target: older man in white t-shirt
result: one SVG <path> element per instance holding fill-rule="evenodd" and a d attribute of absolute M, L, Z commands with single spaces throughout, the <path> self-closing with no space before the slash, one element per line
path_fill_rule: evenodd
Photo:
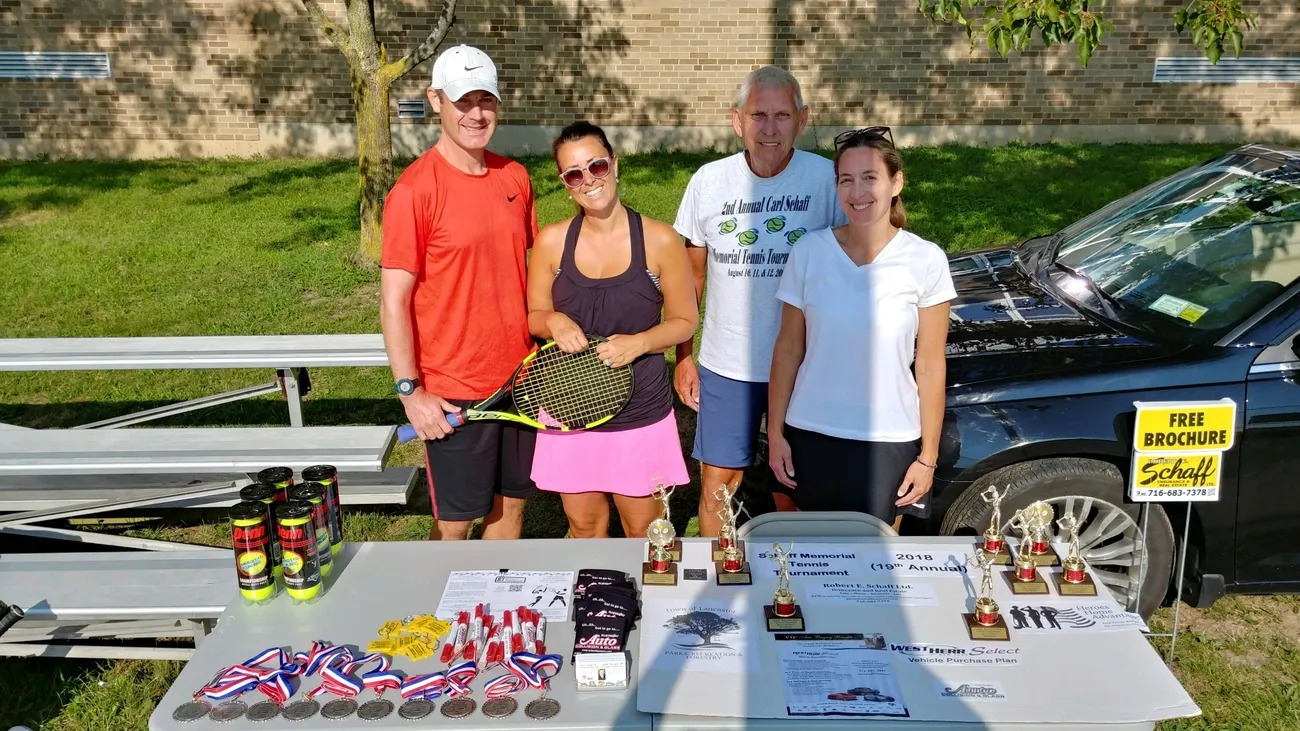
<path fill-rule="evenodd" d="M 690 180 L 673 227 L 687 240 L 699 297 L 709 281 L 697 367 L 691 340 L 678 346 L 674 384 L 682 401 L 699 412 L 693 456 L 701 462 L 702 486 L 698 525 L 702 536 L 717 536 L 720 526 L 715 490 L 725 484 L 733 494 L 746 467 L 753 462 L 759 425 L 766 408 L 771 357 L 780 322 L 781 306 L 775 295 L 787 259 L 800 237 L 809 232 L 843 224 L 846 220 L 837 200 L 832 162 L 818 155 L 794 149 L 795 140 L 808 124 L 808 114 L 797 79 L 783 69 L 767 65 L 745 76 L 732 115 L 733 130 L 744 141 L 745 151 L 702 166 Z M 778 507 L 792 507 L 792 502 L 778 498 Z"/>

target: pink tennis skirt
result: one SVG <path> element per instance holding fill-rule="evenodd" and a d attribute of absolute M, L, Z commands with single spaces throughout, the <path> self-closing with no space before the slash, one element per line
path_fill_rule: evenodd
<path fill-rule="evenodd" d="M 531 474 L 539 489 L 559 493 L 601 492 L 637 497 L 652 496 L 657 485 L 683 485 L 689 482 L 674 412 L 670 411 L 666 417 L 655 423 L 629 430 L 564 433 L 538 431 Z"/>

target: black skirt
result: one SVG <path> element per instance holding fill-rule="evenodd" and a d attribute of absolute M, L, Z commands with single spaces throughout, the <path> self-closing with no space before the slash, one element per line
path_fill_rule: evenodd
<path fill-rule="evenodd" d="M 904 442 L 877 442 L 840 438 L 786 425 L 783 433 L 790 446 L 797 488 L 787 491 L 800 511 L 854 511 L 868 513 L 892 524 L 898 511 L 894 504 L 898 497 L 897 492 L 910 466 L 920 453 L 920 440 Z"/>

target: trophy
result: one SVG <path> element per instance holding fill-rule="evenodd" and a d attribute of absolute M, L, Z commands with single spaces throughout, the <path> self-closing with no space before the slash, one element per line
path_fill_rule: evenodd
<path fill-rule="evenodd" d="M 1037 530 L 1025 537 L 1030 543 L 1030 557 L 1037 566 L 1054 566 L 1059 562 L 1059 558 L 1050 546 L 1049 537 L 1053 516 L 1052 508 L 1045 502 L 1037 501 L 1026 508 L 1036 512 L 1034 524 Z"/>
<path fill-rule="evenodd" d="M 992 506 L 992 512 L 989 526 L 983 534 L 982 551 L 989 556 L 993 564 L 1009 565 L 1012 560 L 1002 528 L 1000 504 L 1009 491 L 1008 487 L 999 492 L 996 486 L 991 486 L 980 495 L 984 501 Z"/>
<path fill-rule="evenodd" d="M 661 517 L 652 523 L 662 521 L 671 529 L 669 500 L 675 488 L 673 486 L 665 487 L 660 479 L 653 496 L 662 504 Z M 672 562 L 678 562 L 682 561 L 682 544 L 680 539 L 675 537 L 675 530 L 664 548 Z M 649 558 L 653 561 L 654 547 L 652 542 L 649 548 L 650 554 Z"/>
<path fill-rule="evenodd" d="M 804 620 L 801 608 L 796 603 L 796 598 L 789 588 L 790 581 L 788 564 L 790 553 L 794 546 L 793 540 L 788 550 L 783 548 L 779 543 L 774 543 L 771 558 L 779 567 L 776 591 L 773 596 L 773 604 L 763 606 L 768 631 L 796 631 L 801 632 L 805 630 Z"/>
<path fill-rule="evenodd" d="M 1032 552 L 1034 537 L 1043 534 L 1052 517 L 1052 509 L 1043 502 L 1036 502 L 1015 513 L 1009 524 L 1022 535 L 1011 572 L 1003 572 L 1014 594 L 1049 594 L 1047 583 L 1038 574 L 1038 565 L 1035 561 Z"/>
<path fill-rule="evenodd" d="M 723 483 L 714 491 L 713 496 L 720 506 L 717 514 L 721 521 L 721 526 L 718 538 L 712 541 L 712 561 L 719 562 L 724 561 L 724 554 L 728 547 L 736 546 L 743 556 L 743 549 L 738 544 L 735 524 L 739 514 L 739 509 L 733 509 L 733 500 L 739 485 L 739 480 L 735 486 L 729 486 Z"/>
<path fill-rule="evenodd" d="M 670 521 L 664 518 L 657 518 L 648 525 L 646 533 L 650 546 L 649 561 L 643 563 L 642 585 L 664 585 L 675 586 L 678 581 L 677 565 L 673 560 L 668 548 L 676 539 L 675 529 Z"/>
<path fill-rule="evenodd" d="M 1062 573 L 1053 575 L 1059 594 L 1063 596 L 1097 596 L 1097 588 L 1092 578 L 1088 575 L 1085 564 L 1078 551 L 1079 536 L 1078 536 L 1079 520 L 1072 515 L 1066 515 L 1057 521 L 1060 528 L 1068 534 L 1069 540 L 1068 554 L 1062 562 Z"/>
<path fill-rule="evenodd" d="M 1009 631 L 1005 619 L 1001 616 L 999 606 L 992 597 L 992 571 L 995 556 L 983 551 L 975 551 L 969 561 L 982 570 L 980 593 L 974 603 L 974 612 L 962 614 L 971 640 L 1009 641 Z"/>
<path fill-rule="evenodd" d="M 715 580 L 718 585 L 752 585 L 752 578 L 748 563 L 745 559 L 742 546 L 735 538 L 735 522 L 739 513 L 743 508 L 743 503 L 738 503 L 734 509 L 731 495 L 727 492 L 724 484 L 715 495 L 724 504 L 718 515 L 724 520 L 718 542 L 726 540 L 720 560 L 715 549 Z"/>

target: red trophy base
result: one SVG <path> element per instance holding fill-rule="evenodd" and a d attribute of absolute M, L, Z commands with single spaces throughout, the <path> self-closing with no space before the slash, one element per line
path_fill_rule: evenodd
<path fill-rule="evenodd" d="M 642 585 L 658 585 L 675 586 L 678 582 L 678 573 L 676 563 L 671 561 L 647 561 L 643 563 Z"/>
<path fill-rule="evenodd" d="M 1018 570 L 1001 572 L 1015 595 L 1036 595 L 1049 594 L 1047 583 L 1041 577 L 1035 567 L 1032 572 L 1026 571 L 1024 575 L 1018 575 Z M 1023 577 L 1030 575 L 1033 577 L 1027 579 Z"/>
<path fill-rule="evenodd" d="M 987 624 L 979 620 L 988 618 L 984 615 L 978 615 L 974 613 L 964 613 L 963 616 L 970 639 L 982 641 L 1010 641 L 1009 630 L 1004 618 L 997 614 L 993 614 L 993 624 Z"/>
<path fill-rule="evenodd" d="M 718 538 L 711 542 L 712 560 L 715 562 L 722 562 L 725 557 L 725 551 L 729 544 L 736 546 L 742 555 L 744 555 L 743 542 Z"/>
<path fill-rule="evenodd" d="M 1097 587 L 1091 576 L 1087 574 L 1086 570 L 1081 570 L 1082 579 L 1078 581 L 1071 581 L 1070 572 L 1065 572 L 1053 575 L 1054 582 L 1057 588 L 1057 592 L 1062 596 L 1097 596 Z"/>
<path fill-rule="evenodd" d="M 765 605 L 763 609 L 768 632 L 805 632 L 805 623 L 801 608 L 797 605 Z"/>
<path fill-rule="evenodd" d="M 1060 562 L 1060 558 L 1051 548 L 1049 544 L 1045 542 L 1034 542 L 1031 546 L 1031 558 L 1037 566 L 1057 566 Z"/>
<path fill-rule="evenodd" d="M 752 576 L 748 562 L 742 559 L 732 562 L 726 561 L 715 563 L 715 581 L 717 585 L 752 585 Z"/>
<path fill-rule="evenodd" d="M 992 555 L 992 563 L 995 565 L 1011 565 L 1013 562 L 1013 558 L 1005 540 L 997 541 L 990 541 L 982 539 L 978 543 L 979 549 L 984 551 L 985 555 Z M 996 543 L 996 549 L 992 546 Z"/>

